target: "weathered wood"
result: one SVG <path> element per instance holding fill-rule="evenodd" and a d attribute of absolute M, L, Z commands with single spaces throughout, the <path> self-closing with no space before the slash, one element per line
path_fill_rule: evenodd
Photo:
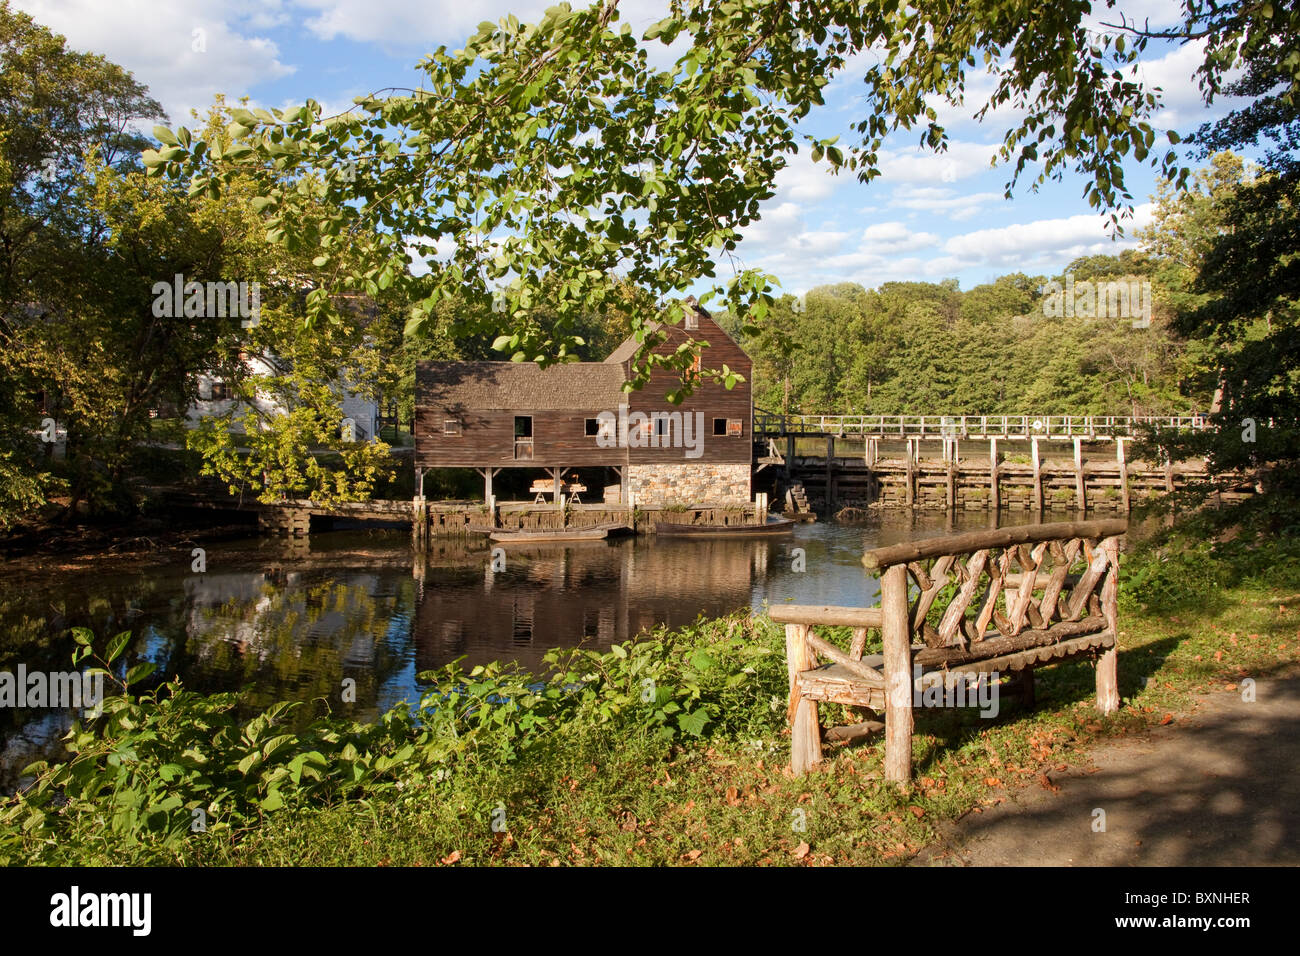
<path fill-rule="evenodd" d="M 1076 504 L 1080 511 L 1086 511 L 1085 485 L 1082 452 L 1082 439 L 1076 436 L 1073 441 L 1074 453 L 1074 464 L 1076 491 Z"/>
<path fill-rule="evenodd" d="M 1119 438 L 1116 442 L 1116 455 L 1120 478 L 1120 485 L 1123 510 L 1127 513 L 1131 511 L 1130 489 L 1128 479 L 1127 466 L 1124 443 L 1125 439 Z"/>
<path fill-rule="evenodd" d="M 1040 568 L 1047 550 L 1046 544 L 1041 544 L 1026 557 L 1022 551 L 1027 547 L 1022 545 L 1020 553 L 1021 565 L 1025 573 L 1024 578 L 1017 593 L 1015 606 L 1010 611 L 1011 634 L 1017 634 L 1021 630 L 1031 605 L 1039 568 Z"/>
<path fill-rule="evenodd" d="M 886 689 L 867 684 L 837 664 L 828 664 L 799 674 L 798 679 L 802 699 L 836 703 L 879 710 L 886 709 Z"/>
<path fill-rule="evenodd" d="M 1049 623 L 1058 612 L 1058 598 L 1070 572 L 1070 568 L 1076 559 L 1082 544 L 1081 540 L 1075 539 L 1069 542 L 1064 549 L 1053 548 L 1053 558 L 1056 563 L 1039 604 L 1045 623 Z"/>
<path fill-rule="evenodd" d="M 1070 593 L 1069 602 L 1069 620 L 1077 619 L 1086 607 L 1088 599 L 1093 593 L 1096 586 L 1105 572 L 1108 562 L 1108 558 L 1103 550 L 1099 549 L 1090 556 L 1090 562 L 1087 569 Z M 1085 541 L 1085 554 L 1089 550 Z"/>
<path fill-rule="evenodd" d="M 980 550 L 1024 544 L 1036 544 L 1044 541 L 1085 537 L 1102 537 L 1122 535 L 1127 531 L 1127 519 L 1104 519 L 1095 521 L 1046 523 L 978 531 L 874 549 L 864 555 L 863 564 L 871 570 L 940 556 L 946 554 L 968 554 Z"/>
<path fill-rule="evenodd" d="M 868 629 L 864 627 L 860 627 L 853 630 L 853 635 L 849 653 L 851 658 L 855 661 L 860 661 L 864 650 L 867 637 Z"/>
<path fill-rule="evenodd" d="M 821 759 L 820 738 L 816 701 L 802 696 L 799 678 L 799 673 L 814 666 L 813 656 L 807 640 L 810 625 L 802 624 L 786 624 L 786 654 L 790 687 L 791 759 L 792 772 L 800 776 Z"/>
<path fill-rule="evenodd" d="M 1090 633 L 1100 632 L 1107 627 L 1106 619 L 1101 616 L 1084 618 L 1078 621 L 1058 623 L 1044 629 L 1027 629 L 1014 636 L 999 633 L 986 638 L 977 645 L 967 648 L 914 648 L 913 662 L 923 667 L 938 666 L 957 666 L 979 659 L 1045 645 Z M 863 663 L 870 663 L 873 658 L 866 658 Z"/>
<path fill-rule="evenodd" d="M 990 476 L 991 510 L 996 514 L 1000 507 L 999 466 L 999 458 L 997 448 L 997 438 L 990 438 Z"/>
<path fill-rule="evenodd" d="M 1087 653 L 1103 652 L 1115 645 L 1115 635 L 1107 629 L 1097 633 L 1087 634 L 1061 641 L 1033 647 L 1010 654 L 967 662 L 960 665 L 962 670 L 978 673 L 1009 673 L 1054 662 Z"/>
<path fill-rule="evenodd" d="M 912 440 L 909 439 L 907 445 L 906 478 L 906 503 L 909 507 L 915 504 L 915 454 Z"/>
<path fill-rule="evenodd" d="M 844 744 L 849 744 L 865 738 L 884 729 L 885 725 L 881 720 L 868 720 L 856 724 L 839 726 L 828 729 L 825 734 L 827 741 Z"/>
<path fill-rule="evenodd" d="M 1096 679 L 1097 707 L 1104 715 L 1119 709 L 1118 675 L 1117 670 L 1118 643 L 1102 654 L 1097 664 Z M 1110 538 L 1102 543 L 1102 550 L 1109 564 L 1102 590 L 1101 601 L 1102 610 L 1110 630 L 1118 637 L 1118 573 L 1119 555 L 1117 538 Z"/>
<path fill-rule="evenodd" d="M 907 595 L 907 574 L 904 565 L 893 565 L 887 570 L 882 579 L 881 605 L 882 609 L 883 666 L 886 683 L 886 733 L 885 778 L 888 782 L 905 784 L 910 780 L 913 723 L 912 708 L 913 693 Z"/>
<path fill-rule="evenodd" d="M 883 613 L 880 607 L 861 608 L 857 607 L 800 605 L 787 605 L 783 604 L 769 607 L 768 616 L 776 623 L 879 628 L 883 620 Z"/>
<path fill-rule="evenodd" d="M 806 634 L 805 641 L 812 650 L 835 663 L 839 664 L 851 673 L 870 684 L 884 687 L 884 678 L 878 671 L 860 662 L 860 657 L 855 659 L 833 644 L 819 637 L 809 628 Z"/>
<path fill-rule="evenodd" d="M 979 579 L 988 560 L 988 550 L 979 550 L 973 554 L 966 568 L 967 576 L 958 594 L 946 609 L 938 629 L 943 644 L 948 645 L 957 633 L 960 622 L 977 589 Z"/>
<path fill-rule="evenodd" d="M 978 616 L 974 626 L 975 640 L 982 640 L 995 612 L 997 599 L 1004 585 L 1007 571 L 1010 565 L 1011 555 L 1009 551 L 1005 551 L 990 574 L 990 582 L 987 592 L 985 602 Z"/>
<path fill-rule="evenodd" d="M 1043 501 L 1041 467 L 1041 462 L 1039 450 L 1039 441 L 1036 437 L 1031 440 L 1031 450 L 1033 477 L 1033 503 L 1035 512 L 1041 514 L 1043 507 Z"/>
<path fill-rule="evenodd" d="M 933 602 L 943 587 L 947 585 L 949 572 L 956 559 L 956 555 L 942 555 L 935 562 L 931 569 L 928 583 L 918 597 L 912 613 L 913 630 L 924 630 L 924 623 Z M 908 568 L 920 568 L 919 563 L 913 561 Z"/>

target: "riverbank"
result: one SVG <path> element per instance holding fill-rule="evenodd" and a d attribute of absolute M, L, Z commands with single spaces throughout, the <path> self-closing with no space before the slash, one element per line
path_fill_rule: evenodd
<path fill-rule="evenodd" d="M 893 864 L 910 861 L 953 820 L 997 805 L 1019 786 L 1050 788 L 1072 768 L 1087 766 L 1089 747 L 1097 741 L 1161 725 L 1177 727 L 1199 694 L 1242 694 L 1245 680 L 1264 680 L 1300 664 L 1300 549 L 1282 537 L 1255 541 L 1243 536 L 1212 549 L 1203 536 L 1192 535 L 1127 560 L 1121 592 L 1121 711 L 1100 719 L 1092 706 L 1092 671 L 1086 662 L 1069 662 L 1039 672 L 1037 708 L 1026 712 L 1007 699 L 997 720 L 980 720 L 976 711 L 918 713 L 914 787 L 906 794 L 882 786 L 879 741 L 828 753 L 827 761 L 802 780 L 788 777 L 783 634 L 763 616 L 708 621 L 604 654 L 556 651 L 561 680 L 543 693 L 530 693 L 531 678 L 496 667 L 442 682 L 457 692 L 429 702 L 425 729 L 393 715 L 370 727 L 322 726 L 295 736 L 264 720 L 258 726 L 223 724 L 219 706 L 206 697 L 146 711 L 141 726 L 158 736 L 141 744 L 138 730 L 119 729 L 109 741 L 87 739 L 73 798 L 64 807 L 9 804 L 0 833 L 0 855 L 7 863 L 280 865 Z M 112 768 L 107 753 L 129 743 L 139 763 Z M 194 711 L 202 709 L 207 727 L 195 732 Z M 117 789 L 113 815 L 102 795 Z"/>

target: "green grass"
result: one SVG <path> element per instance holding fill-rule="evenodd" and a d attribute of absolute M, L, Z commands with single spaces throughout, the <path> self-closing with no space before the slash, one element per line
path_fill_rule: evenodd
<path fill-rule="evenodd" d="M 782 630 L 765 618 L 709 621 L 672 633 L 658 632 L 629 656 L 593 655 L 580 664 L 600 671 L 607 682 L 584 703 L 560 704 L 545 732 L 516 736 L 504 756 L 495 733 L 522 725 L 508 713 L 487 730 L 467 729 L 456 758 L 441 770 L 411 767 L 371 790 L 297 801 L 167 843 L 136 832 L 114 833 L 92 808 L 60 831 L 0 830 L 0 858 L 55 864 L 385 865 L 768 865 L 897 864 L 935 839 L 938 826 L 980 806 L 999 802 L 1008 787 L 1050 785 L 1050 774 L 1087 761 L 1088 744 L 1176 718 L 1199 692 L 1237 692 L 1242 678 L 1265 678 L 1300 663 L 1300 549 L 1276 539 L 1265 549 L 1245 539 L 1215 550 L 1202 544 L 1158 547 L 1128 560 L 1121 592 L 1121 710 L 1103 719 L 1093 708 L 1093 668 L 1084 660 L 1039 669 L 1035 710 L 1003 698 L 997 719 L 982 720 L 974 710 L 918 711 L 914 749 L 915 782 L 906 792 L 883 784 L 880 739 L 849 748 L 826 747 L 826 760 L 801 780 L 789 776 Z M 672 689 L 644 707 L 635 698 L 638 677 L 653 665 L 656 683 Z M 822 707 L 823 725 L 856 720 L 838 706 Z M 667 699 L 684 701 L 681 711 L 655 712 Z M 692 713 L 708 715 L 702 728 L 678 718 Z"/>

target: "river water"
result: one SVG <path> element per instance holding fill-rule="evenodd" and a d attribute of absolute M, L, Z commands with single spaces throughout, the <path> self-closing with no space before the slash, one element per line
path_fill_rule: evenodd
<path fill-rule="evenodd" d="M 866 606 L 878 600 L 878 582 L 860 564 L 866 549 L 991 525 L 986 513 L 921 516 L 889 513 L 862 525 L 823 523 L 797 526 L 793 536 L 760 540 L 657 539 L 648 537 L 505 550 L 505 569 L 495 569 L 487 540 L 434 540 L 420 570 L 406 531 L 338 531 L 316 534 L 301 542 L 254 538 L 207 547 L 205 571 L 196 571 L 189 548 L 142 567 L 67 572 L 0 576 L 0 671 L 70 671 L 71 627 L 89 627 L 100 641 L 123 630 L 132 632 L 123 665 L 153 661 L 158 679 L 179 676 L 187 688 L 207 692 L 244 689 L 249 710 L 280 700 L 326 699 L 338 705 L 345 685 L 356 689 L 346 714 L 365 720 L 423 692 L 417 675 L 463 658 L 465 666 L 510 659 L 538 671 L 545 651 L 560 646 L 608 647 L 659 625 L 676 626 L 771 602 Z M 74 716 L 69 711 L 0 708 L 0 791 L 12 790 L 19 770 L 40 755 L 57 756 L 60 736 Z"/>

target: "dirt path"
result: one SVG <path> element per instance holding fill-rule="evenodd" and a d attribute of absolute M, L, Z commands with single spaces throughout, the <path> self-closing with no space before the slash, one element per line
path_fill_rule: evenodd
<path fill-rule="evenodd" d="M 1195 710 L 1146 733 L 1105 741 L 1091 748 L 1079 767 L 1051 775 L 1052 790 L 1038 783 L 1006 795 L 1003 803 L 970 813 L 941 830 L 940 839 L 912 861 L 918 865 L 1060 865 L 1065 866 L 1300 865 L 1300 672 L 1258 682 L 1255 702 L 1245 702 L 1240 693 L 1220 692 L 1198 696 Z M 1096 810 L 1104 811 L 1104 832 L 1093 829 L 1101 819 Z"/>

